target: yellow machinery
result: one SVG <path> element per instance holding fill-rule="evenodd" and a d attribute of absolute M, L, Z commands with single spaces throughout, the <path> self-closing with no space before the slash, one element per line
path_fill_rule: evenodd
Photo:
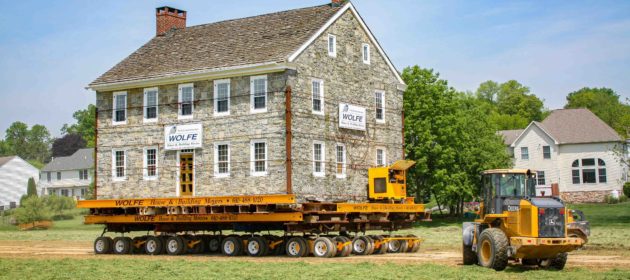
<path fill-rule="evenodd" d="M 535 189 L 536 183 L 535 172 L 525 169 L 508 169 L 484 171 L 482 175 L 482 201 L 479 208 L 478 217 L 474 222 L 467 222 L 463 224 L 463 261 L 465 265 L 477 264 L 502 271 L 507 265 L 509 260 L 520 261 L 524 265 L 536 265 L 558 269 L 563 269 L 567 259 L 567 252 L 580 248 L 587 242 L 587 237 L 590 233 L 590 227 L 580 211 L 568 210 L 558 197 L 537 197 Z M 573 214 L 579 215 L 579 219 L 574 219 Z"/>
<path fill-rule="evenodd" d="M 368 198 L 373 201 L 381 201 L 385 200 L 396 201 L 403 201 L 407 198 L 406 185 L 406 171 L 415 165 L 415 162 L 410 160 L 399 160 L 389 166 L 383 167 L 373 167 L 368 170 L 368 177 L 369 181 L 368 186 Z"/>

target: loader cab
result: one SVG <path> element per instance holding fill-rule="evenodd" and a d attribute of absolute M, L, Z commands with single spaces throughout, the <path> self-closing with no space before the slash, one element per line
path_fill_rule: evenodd
<path fill-rule="evenodd" d="M 377 167 L 369 168 L 368 173 L 368 198 L 373 201 L 381 200 L 403 200 L 407 198 L 406 187 L 406 174 L 407 170 L 415 165 L 415 162 L 410 160 L 400 160 L 393 163 L 392 165 L 384 167 Z"/>
<path fill-rule="evenodd" d="M 510 206 L 518 206 L 521 199 L 526 198 L 535 197 L 536 176 L 534 171 L 528 170 L 513 169 L 511 170 L 491 170 L 483 172 L 482 177 L 482 188 L 481 192 L 484 204 L 483 209 L 483 214 L 499 214 L 506 210 Z"/>

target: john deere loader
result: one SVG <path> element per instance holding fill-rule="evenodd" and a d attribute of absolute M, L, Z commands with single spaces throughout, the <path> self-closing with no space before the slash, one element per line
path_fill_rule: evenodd
<path fill-rule="evenodd" d="M 567 209 L 563 201 L 557 197 L 540 197 L 535 195 L 536 172 L 524 169 L 508 169 L 484 171 L 482 175 L 482 199 L 478 213 L 478 218 L 473 222 L 464 222 L 463 227 L 463 264 L 468 265 L 477 264 L 499 271 L 505 269 L 509 261 L 519 262 L 525 265 L 535 265 L 559 269 L 563 269 L 567 260 L 567 253 L 581 247 L 585 244 L 590 233 L 590 226 L 580 211 Z"/>

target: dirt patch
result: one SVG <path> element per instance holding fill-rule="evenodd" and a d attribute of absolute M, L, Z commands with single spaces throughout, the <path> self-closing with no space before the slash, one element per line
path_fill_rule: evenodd
<path fill-rule="evenodd" d="M 174 259 L 184 259 L 192 261 L 232 261 L 269 262 L 299 262 L 316 263 L 339 262 L 358 263 L 362 262 L 407 264 L 434 263 L 455 266 L 461 265 L 461 252 L 451 249 L 424 248 L 416 253 L 393 254 L 362 256 L 352 256 L 344 258 L 338 258 L 328 259 L 311 257 L 307 258 L 269 257 L 256 258 L 248 257 L 226 257 L 219 255 L 195 255 L 173 256 L 163 255 L 159 256 L 137 255 L 94 255 L 91 242 L 75 241 L 0 241 L 0 258 L 21 258 L 54 259 L 75 258 L 122 259 L 128 258 L 159 259 L 169 260 Z M 630 266 L 630 257 L 617 255 L 596 255 L 570 254 L 567 267 L 582 267 L 593 269 L 626 268 Z"/>

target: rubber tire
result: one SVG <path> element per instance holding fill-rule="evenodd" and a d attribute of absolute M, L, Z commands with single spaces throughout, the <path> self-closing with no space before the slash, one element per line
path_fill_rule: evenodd
<path fill-rule="evenodd" d="M 372 239 L 366 236 L 356 236 L 352 241 L 352 254 L 359 255 L 368 255 L 372 253 L 374 249 L 374 244 Z M 364 245 L 363 249 L 360 248 L 362 242 Z"/>
<path fill-rule="evenodd" d="M 521 259 L 521 264 L 525 266 L 535 266 L 539 264 L 539 260 L 537 259 Z"/>
<path fill-rule="evenodd" d="M 248 241 L 246 247 L 244 248 L 247 255 L 254 257 L 259 257 L 267 255 L 267 254 L 269 250 L 269 245 L 267 239 L 263 237 L 259 236 L 252 236 L 246 241 Z M 258 251 L 250 251 L 250 243 L 252 243 L 253 242 L 258 243 Z"/>
<path fill-rule="evenodd" d="M 411 242 L 410 246 L 408 250 L 409 253 L 415 253 L 419 251 L 421 243 L 420 240 L 416 240 L 412 241 L 411 240 L 408 242 Z M 407 235 L 407 237 L 413 238 L 417 238 L 417 236 L 413 235 L 409 234 L 411 235 Z"/>
<path fill-rule="evenodd" d="M 316 257 L 329 258 L 334 257 L 337 253 L 336 241 L 335 243 L 332 238 L 326 237 L 319 237 L 314 241 L 313 248 L 313 255 Z M 319 251 L 317 246 L 322 246 L 323 251 Z"/>
<path fill-rule="evenodd" d="M 130 254 L 132 250 L 131 242 L 132 242 L 131 238 L 127 237 L 117 237 L 113 239 L 112 248 L 113 253 L 118 254 Z M 122 246 L 119 251 L 119 249 L 117 245 L 121 245 Z"/>
<path fill-rule="evenodd" d="M 508 261 L 508 247 L 509 245 L 508 240 L 505 234 L 501 229 L 497 228 L 488 228 L 481 233 L 479 237 L 479 243 L 477 251 L 479 264 L 484 267 L 492 268 L 497 271 L 502 271 L 507 267 Z M 483 250 L 482 245 L 484 241 L 488 241 L 490 245 L 490 256 L 486 263 L 481 255 Z"/>
<path fill-rule="evenodd" d="M 539 264 L 540 267 L 545 268 L 550 268 L 558 270 L 562 270 L 565 266 L 567 261 L 568 254 L 566 252 L 564 253 L 560 253 L 556 255 L 556 257 L 548 259 L 540 260 L 538 264 Z"/>
<path fill-rule="evenodd" d="M 337 251 L 338 252 L 334 255 L 337 257 L 349 257 L 352 252 L 352 245 L 351 243 L 342 247 L 342 249 Z M 333 240 L 337 243 L 344 243 L 352 241 L 348 237 L 344 236 L 335 236 Z"/>
<path fill-rule="evenodd" d="M 221 252 L 226 256 L 238 256 L 243 254 L 243 243 L 242 239 L 238 236 L 227 236 L 221 243 Z M 228 243 L 234 244 L 234 248 L 232 252 L 226 252 L 225 250 L 227 242 Z"/>
<path fill-rule="evenodd" d="M 181 236 L 175 235 L 177 236 L 172 236 L 167 239 L 164 245 L 165 245 L 165 249 L 167 254 L 170 255 L 180 255 L 184 254 L 187 250 L 186 245 L 187 243 L 185 239 Z M 171 244 L 178 246 L 174 248 L 171 248 Z"/>
<path fill-rule="evenodd" d="M 164 238 L 160 236 L 149 236 L 146 241 L 148 241 L 144 244 L 145 250 L 145 252 L 150 255 L 158 255 L 163 253 L 165 245 Z M 151 243 L 155 244 L 155 247 L 153 252 L 152 250 L 151 252 L 149 244 Z"/>
<path fill-rule="evenodd" d="M 210 236 L 207 241 L 207 248 L 209 253 L 217 253 L 221 251 L 222 239 L 223 239 L 222 236 L 216 235 L 214 236 Z"/>
<path fill-rule="evenodd" d="M 305 257 L 307 256 L 309 251 L 308 246 L 308 244 L 305 238 L 301 237 L 291 237 L 286 243 L 285 248 L 286 254 L 287 256 L 296 258 L 301 257 Z M 296 251 L 291 248 L 296 243 L 299 247 L 297 251 Z"/>
<path fill-rule="evenodd" d="M 145 252 L 145 248 L 143 243 L 140 247 L 136 247 L 135 245 L 137 242 L 144 241 L 147 239 L 147 236 L 142 236 L 140 237 L 135 237 L 132 239 L 131 248 L 132 254 L 144 254 Z"/>
<path fill-rule="evenodd" d="M 388 247 L 387 252 L 390 253 L 399 253 L 402 247 L 401 240 L 391 240 L 387 243 Z M 397 245 L 399 246 L 396 246 Z"/>
<path fill-rule="evenodd" d="M 93 247 L 95 254 L 107 254 L 111 253 L 113 245 L 112 247 L 113 240 L 109 237 L 102 236 L 97 238 L 96 237 Z"/>
<path fill-rule="evenodd" d="M 387 251 L 388 246 L 387 242 L 383 242 L 384 238 L 385 237 L 380 236 L 376 235 L 378 236 L 371 236 L 369 237 L 375 241 L 375 244 L 378 240 L 381 244 L 380 243 L 380 247 L 376 248 L 376 244 L 373 245 L 374 248 L 373 253 L 374 254 L 385 254 Z"/>
<path fill-rule="evenodd" d="M 477 255 L 472 249 L 472 245 L 468 246 L 466 246 L 463 242 L 462 244 L 463 260 L 463 264 L 466 265 L 471 265 L 476 264 L 478 263 L 478 259 Z"/>

